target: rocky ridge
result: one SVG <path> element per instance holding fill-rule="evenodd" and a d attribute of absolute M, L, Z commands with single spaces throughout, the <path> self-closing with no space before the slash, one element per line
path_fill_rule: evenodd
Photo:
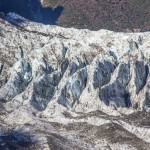
<path fill-rule="evenodd" d="M 139 150 L 150 149 L 149 138 L 150 132 L 148 118 L 150 104 L 149 65 L 150 59 L 149 42 L 150 32 L 140 33 L 127 33 L 102 30 L 97 31 L 83 30 L 38 24 L 27 20 L 19 15 L 12 13 L 0 19 L 0 38 L 1 42 L 0 49 L 0 88 L 1 120 L 3 128 L 13 130 L 13 136 L 18 130 L 24 133 L 30 133 L 32 136 L 32 142 L 28 145 L 34 146 L 40 149 L 103 149 L 119 150 L 123 149 Z"/>

